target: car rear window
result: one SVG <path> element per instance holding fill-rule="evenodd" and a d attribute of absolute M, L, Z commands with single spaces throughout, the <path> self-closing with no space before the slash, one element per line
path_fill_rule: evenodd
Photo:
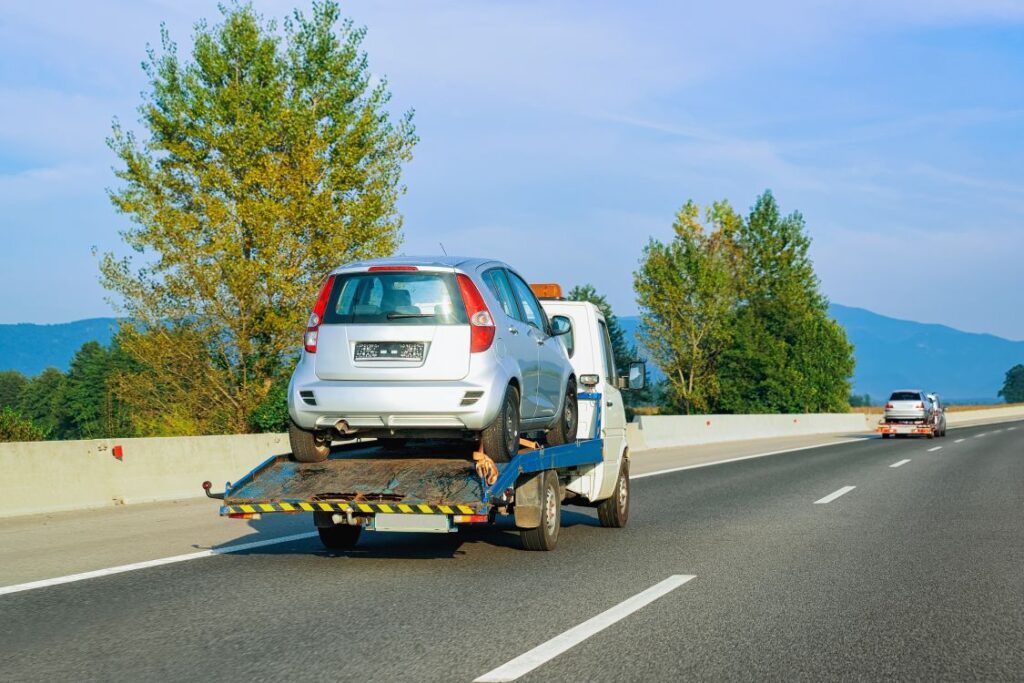
<path fill-rule="evenodd" d="M 892 401 L 922 401 L 920 394 L 913 392 L 893 392 L 889 400 Z"/>
<path fill-rule="evenodd" d="M 337 275 L 324 317 L 325 324 L 391 324 L 414 325 L 446 325 L 469 324 L 454 275 L 450 273 L 424 272 L 379 272 L 351 273 Z"/>

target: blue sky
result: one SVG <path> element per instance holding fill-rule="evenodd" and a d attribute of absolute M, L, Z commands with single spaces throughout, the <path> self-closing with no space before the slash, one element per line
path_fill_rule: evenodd
<path fill-rule="evenodd" d="M 536 281 L 593 282 L 623 315 L 635 312 L 630 276 L 647 238 L 668 239 L 673 212 L 689 197 L 703 204 L 723 197 L 745 211 L 761 191 L 770 187 L 785 210 L 803 211 L 814 243 L 812 251 L 825 293 L 834 301 L 900 317 L 1024 340 L 1024 0 L 974 0 L 819 2 L 386 2 L 367 0 L 342 4 L 345 12 L 369 30 L 365 44 L 373 71 L 388 77 L 396 111 L 414 107 L 421 142 L 406 172 L 404 253 L 436 253 L 442 241 L 449 252 L 502 256 Z M 157 44 L 162 20 L 186 53 L 195 20 L 219 17 L 215 2 L 169 1 L 88 3 L 18 2 L 0 6 L 0 250 L 0 322 L 55 322 L 109 314 L 91 249 L 122 251 L 117 232 L 127 224 L 107 202 L 113 158 L 104 143 L 113 116 L 132 124 L 145 82 L 140 67 L 147 43 Z M 266 17 L 283 17 L 296 2 L 254 2 Z"/>

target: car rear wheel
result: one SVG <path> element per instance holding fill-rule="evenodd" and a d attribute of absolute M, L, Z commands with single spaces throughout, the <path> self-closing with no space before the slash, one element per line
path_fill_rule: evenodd
<path fill-rule="evenodd" d="M 303 429 L 292 422 L 289 422 L 289 440 L 292 453 L 295 460 L 304 463 L 315 463 L 325 461 L 330 453 L 330 438 L 323 434 Z"/>
<path fill-rule="evenodd" d="M 548 445 L 554 446 L 574 442 L 577 436 L 578 418 L 578 406 L 577 387 L 575 378 L 570 378 L 567 384 L 563 406 L 559 418 L 554 426 L 547 432 L 546 439 Z"/>
<path fill-rule="evenodd" d="M 483 451 L 496 462 L 508 462 L 518 453 L 520 426 L 520 400 L 518 390 L 510 384 L 506 390 L 502 405 L 496 417 L 483 431 L 481 435 Z"/>

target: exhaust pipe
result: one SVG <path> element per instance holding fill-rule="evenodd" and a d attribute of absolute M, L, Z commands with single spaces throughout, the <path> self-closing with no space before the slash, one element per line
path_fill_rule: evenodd
<path fill-rule="evenodd" d="M 335 430 L 344 435 L 348 435 L 356 432 L 357 431 L 349 426 L 346 420 L 340 419 L 335 422 L 334 427 Z"/>

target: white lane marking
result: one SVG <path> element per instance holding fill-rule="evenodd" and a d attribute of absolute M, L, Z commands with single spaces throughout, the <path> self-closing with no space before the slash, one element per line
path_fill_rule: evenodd
<path fill-rule="evenodd" d="M 495 669 L 475 679 L 473 683 L 492 683 L 513 681 L 526 674 L 631 614 L 693 579 L 694 575 L 673 575 L 590 619 L 541 644 Z"/>
<path fill-rule="evenodd" d="M 132 571 L 224 554 L 309 538 L 317 536 L 317 532 L 309 532 L 230 546 L 129 564 L 14 585 L 0 587 L 0 595 L 3 595 L 106 576 Z"/>
<path fill-rule="evenodd" d="M 1007 431 L 1013 431 L 1017 428 L 1015 427 L 1009 427 L 1008 426 Z"/>
<path fill-rule="evenodd" d="M 987 433 L 981 433 L 976 435 L 975 434 L 975 438 L 979 438 L 983 437 L 987 435 Z"/>
<path fill-rule="evenodd" d="M 959 439 L 958 439 L 953 443 L 961 443 L 966 440 L 963 438 Z"/>
<path fill-rule="evenodd" d="M 1002 432 L 1004 430 L 1000 429 L 998 429 L 993 432 L 993 433 L 997 434 Z"/>
<path fill-rule="evenodd" d="M 937 451 L 942 449 L 942 446 L 937 446 L 932 448 L 931 448 L 926 452 L 932 452 Z"/>
<path fill-rule="evenodd" d="M 855 489 L 855 486 L 844 486 L 836 491 L 814 502 L 814 504 L 826 504 Z"/>
<path fill-rule="evenodd" d="M 911 460 L 909 459 L 904 459 L 890 465 L 889 467 L 892 468 L 897 468 L 907 463 L 911 462 Z"/>
<path fill-rule="evenodd" d="M 847 439 L 816 444 L 808 446 L 773 451 L 690 465 L 671 468 L 644 473 L 630 475 L 630 480 L 634 480 L 649 477 L 682 471 L 707 467 L 734 462 L 818 448 L 827 446 L 844 444 L 869 440 L 871 437 Z"/>

